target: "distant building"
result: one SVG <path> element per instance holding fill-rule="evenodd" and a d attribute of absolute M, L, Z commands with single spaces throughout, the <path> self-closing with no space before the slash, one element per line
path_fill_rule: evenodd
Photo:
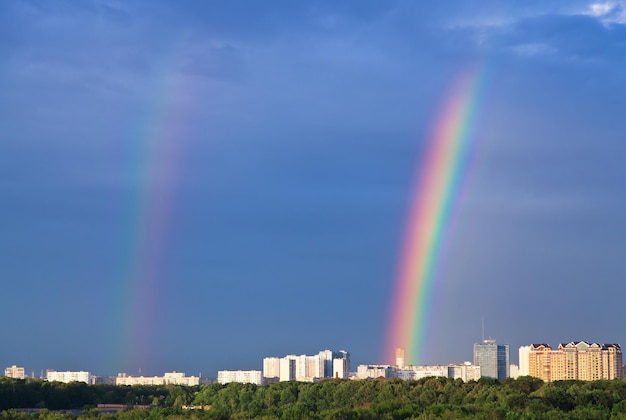
<path fill-rule="evenodd" d="M 262 376 L 262 372 L 257 370 L 241 371 L 243 370 L 231 371 L 224 370 L 222 371 L 218 371 L 218 376 L 217 381 L 221 384 L 225 384 L 233 382 L 244 383 L 249 383 L 257 385 L 263 385 Z"/>
<path fill-rule="evenodd" d="M 167 384 L 177 385 L 194 386 L 200 384 L 200 377 L 192 376 L 187 377 L 185 373 L 173 371 L 171 372 L 164 373 L 164 376 L 155 376 L 151 377 L 137 376 L 130 376 L 125 373 L 119 373 L 115 380 L 115 385 L 128 385 L 132 386 L 141 385 L 169 385 Z"/>
<path fill-rule="evenodd" d="M 622 367 L 622 352 L 619 344 L 608 344 L 590 343 L 583 341 L 564 343 L 559 344 L 558 349 L 554 350 L 547 344 L 543 343 L 530 345 L 529 358 L 529 375 L 539 378 L 547 382 L 559 380 L 592 380 L 621 378 L 623 374 Z"/>
<path fill-rule="evenodd" d="M 415 380 L 427 377 L 443 377 L 457 379 L 457 378 L 466 381 L 476 380 L 480 378 L 481 374 L 481 370 L 479 366 L 472 365 L 469 361 L 463 364 L 438 365 L 428 366 L 406 366 L 402 369 L 398 368 L 394 368 L 393 376 L 399 379 L 410 380 Z"/>
<path fill-rule="evenodd" d="M 46 380 L 50 382 L 54 382 L 53 381 L 66 383 L 75 382 L 83 382 L 89 384 L 91 383 L 91 373 L 84 371 L 77 371 L 79 372 L 69 371 L 59 372 L 52 370 L 48 370 L 46 374 Z"/>
<path fill-rule="evenodd" d="M 5 376 L 10 378 L 19 379 L 25 379 L 25 371 L 24 367 L 18 367 L 14 364 L 13 366 L 5 368 Z"/>
<path fill-rule="evenodd" d="M 529 362 L 530 346 L 521 346 L 519 349 L 519 376 L 529 376 Z"/>
<path fill-rule="evenodd" d="M 394 373 L 394 377 L 405 380 L 415 380 L 427 377 L 448 377 L 448 367 L 439 365 L 429 366 L 406 366 L 402 369 L 396 368 Z"/>
<path fill-rule="evenodd" d="M 276 357 L 267 357 L 263 359 L 263 377 L 269 380 L 273 380 L 278 381 L 280 377 L 280 358 Z"/>
<path fill-rule="evenodd" d="M 92 375 L 91 378 L 91 384 L 94 385 L 104 384 L 109 385 L 115 385 L 116 383 L 116 377 L 114 376 L 98 376 Z"/>
<path fill-rule="evenodd" d="M 332 377 L 340 379 L 349 379 L 350 361 L 350 356 L 348 352 L 344 350 L 341 350 L 334 355 L 333 362 L 333 373 Z"/>
<path fill-rule="evenodd" d="M 395 353 L 396 355 L 396 367 L 400 368 L 404 368 L 405 364 L 405 354 L 404 349 L 400 348 L 397 348 Z"/>
<path fill-rule="evenodd" d="M 483 343 L 474 343 L 474 365 L 480 366 L 481 372 L 481 376 L 501 380 L 509 377 L 509 344 L 501 345 L 496 344 L 496 340 L 491 339 L 483 340 Z"/>
<path fill-rule="evenodd" d="M 324 363 L 318 355 L 309 356 L 307 355 L 300 355 L 295 357 L 295 368 L 296 366 L 295 377 L 295 381 L 311 382 L 324 377 Z"/>
<path fill-rule="evenodd" d="M 280 359 L 279 364 L 279 370 L 280 368 L 279 377 L 279 381 L 295 381 L 296 377 L 296 362 L 297 356 L 293 355 L 289 355 Z"/>
<path fill-rule="evenodd" d="M 359 365 L 357 368 L 356 379 L 396 378 L 406 380 L 415 380 L 427 377 L 444 377 L 469 381 L 480 379 L 480 367 L 473 365 L 469 362 L 461 364 L 440 365 L 428 366 L 406 366 L 402 368 L 386 365 Z"/>
<path fill-rule="evenodd" d="M 335 352 L 327 349 L 319 352 L 318 356 L 324 368 L 322 378 L 331 378 L 333 375 L 333 361 Z"/>
<path fill-rule="evenodd" d="M 518 365 L 514 364 L 510 364 L 509 367 L 509 377 L 513 379 L 517 379 L 520 375 L 519 374 L 519 369 Z"/>
<path fill-rule="evenodd" d="M 481 375 L 481 370 L 480 366 L 474 365 L 468 361 L 462 364 L 452 364 L 448 365 L 448 377 L 455 379 L 462 379 L 464 382 L 476 380 L 480 379 Z"/>
<path fill-rule="evenodd" d="M 356 375 L 357 379 L 368 379 L 385 378 L 389 378 L 394 377 L 394 373 L 395 369 L 389 365 L 359 365 L 357 368 L 357 373 Z"/>
<path fill-rule="evenodd" d="M 350 362 L 350 357 L 348 352 L 344 350 L 336 352 L 329 350 L 324 350 L 314 355 L 288 355 L 282 358 L 274 357 L 267 357 L 263 359 L 263 374 L 264 382 L 285 381 L 292 381 L 313 382 L 325 378 L 337 377 L 338 378 L 349 378 Z"/>

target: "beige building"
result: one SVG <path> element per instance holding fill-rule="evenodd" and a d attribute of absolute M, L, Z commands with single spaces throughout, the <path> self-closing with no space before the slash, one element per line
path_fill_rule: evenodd
<path fill-rule="evenodd" d="M 164 373 L 164 376 L 145 377 L 143 376 L 130 376 L 124 373 L 119 373 L 115 380 L 115 385 L 128 385 L 132 386 L 139 385 L 169 385 L 167 384 L 192 386 L 199 385 L 200 381 L 200 378 L 195 376 L 186 376 L 185 373 L 173 371 Z"/>
<path fill-rule="evenodd" d="M 83 382 L 87 384 L 91 384 L 91 373 L 84 371 L 77 371 L 79 372 L 71 371 L 66 371 L 60 372 L 52 370 L 48 370 L 46 374 L 46 380 L 50 382 L 54 382 L 53 381 L 66 383 L 75 382 Z"/>
<path fill-rule="evenodd" d="M 24 367 L 18 367 L 14 364 L 13 366 L 5 368 L 5 376 L 10 378 L 19 379 L 25 379 L 25 371 Z"/>
<path fill-rule="evenodd" d="M 559 344 L 558 349 L 554 350 L 547 344 L 531 344 L 528 354 L 528 375 L 539 378 L 547 382 L 559 380 L 590 380 L 622 378 L 622 352 L 619 344 L 608 344 L 588 343 L 584 341 L 564 343 Z"/>

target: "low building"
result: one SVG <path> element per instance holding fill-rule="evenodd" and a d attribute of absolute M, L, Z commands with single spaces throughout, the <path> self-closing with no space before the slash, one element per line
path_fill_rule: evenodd
<path fill-rule="evenodd" d="M 415 380 L 427 377 L 444 377 L 456 379 L 461 379 L 465 381 L 479 380 L 481 373 L 480 366 L 472 365 L 469 361 L 462 364 L 439 365 L 429 366 L 404 366 L 403 368 L 386 365 L 359 365 L 357 368 L 356 379 L 363 379 L 388 378 L 396 378 L 406 380 Z"/>
<path fill-rule="evenodd" d="M 114 376 L 98 376 L 92 375 L 91 380 L 91 384 L 94 385 L 115 385 L 116 381 L 116 377 Z"/>
<path fill-rule="evenodd" d="M 477 380 L 481 378 L 481 366 L 474 365 L 469 362 L 465 362 L 462 364 L 452 364 L 448 365 L 448 377 L 455 379 L 462 379 L 464 382 Z"/>
<path fill-rule="evenodd" d="M 356 379 L 368 379 L 385 378 L 389 378 L 394 377 L 394 373 L 395 369 L 389 365 L 358 365 L 357 368 Z"/>
<path fill-rule="evenodd" d="M 46 380 L 50 382 L 54 382 L 53 381 L 66 383 L 75 382 L 83 382 L 87 384 L 91 384 L 91 373 L 84 371 L 65 371 L 61 372 L 52 370 L 48 370 L 46 374 Z"/>
<path fill-rule="evenodd" d="M 223 370 L 218 372 L 217 382 L 221 384 L 225 384 L 233 382 L 244 383 L 251 383 L 257 385 L 263 385 L 262 372 L 257 370 L 251 370 L 245 371 L 241 370 L 233 371 Z"/>
<path fill-rule="evenodd" d="M 194 386 L 200 384 L 200 377 L 192 376 L 187 377 L 184 373 L 174 371 L 165 373 L 164 376 L 155 376 L 151 377 L 139 376 L 130 376 L 124 373 L 119 373 L 115 380 L 115 385 L 128 385 L 132 386 L 137 385 L 169 385 L 167 384 L 177 385 Z"/>
<path fill-rule="evenodd" d="M 24 367 L 18 367 L 14 364 L 13 366 L 5 368 L 5 376 L 10 378 L 19 379 L 25 379 L 25 371 Z"/>

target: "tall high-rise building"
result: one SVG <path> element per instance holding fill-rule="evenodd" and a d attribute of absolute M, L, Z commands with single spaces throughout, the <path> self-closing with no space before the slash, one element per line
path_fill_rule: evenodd
<path fill-rule="evenodd" d="M 279 364 L 280 368 L 279 377 L 280 381 L 294 381 L 296 378 L 296 364 L 297 356 L 293 355 L 289 355 L 280 359 Z"/>
<path fill-rule="evenodd" d="M 539 378 L 547 382 L 559 380 L 586 380 L 613 379 L 622 377 L 622 352 L 619 344 L 608 344 L 590 343 L 583 341 L 564 343 L 559 344 L 558 349 L 554 350 L 547 344 L 543 343 L 530 345 L 529 356 L 529 375 Z"/>
<path fill-rule="evenodd" d="M 320 358 L 321 363 L 323 367 L 323 376 L 321 377 L 329 378 L 333 376 L 333 352 L 330 350 L 321 350 L 318 355 Z"/>
<path fill-rule="evenodd" d="M 519 367 L 518 372 L 519 376 L 529 376 L 529 362 L 530 346 L 521 346 L 519 349 Z"/>
<path fill-rule="evenodd" d="M 487 339 L 480 343 L 474 343 L 474 365 L 480 366 L 481 372 L 481 376 L 501 380 L 509 377 L 509 344 L 499 345 L 492 339 Z"/>
<path fill-rule="evenodd" d="M 340 350 L 339 352 L 335 353 L 333 360 L 333 377 L 341 379 L 348 379 L 349 375 L 350 363 L 350 356 L 348 352 L 344 350 Z"/>
<path fill-rule="evenodd" d="M 272 380 L 277 380 L 280 376 L 280 358 L 276 357 L 267 357 L 263 359 L 263 377 Z"/>

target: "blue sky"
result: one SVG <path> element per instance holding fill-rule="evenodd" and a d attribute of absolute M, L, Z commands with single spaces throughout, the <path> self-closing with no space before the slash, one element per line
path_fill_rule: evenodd
<path fill-rule="evenodd" d="M 218 369 L 260 369 L 263 356 L 314 353 L 325 348 L 350 350 L 354 363 L 381 363 L 391 298 L 415 176 L 443 97 L 459 73 L 478 63 L 488 70 L 475 132 L 476 146 L 432 299 L 431 328 L 424 364 L 459 362 L 472 358 L 472 344 L 481 339 L 481 319 L 484 315 L 486 334 L 512 346 L 514 362 L 520 344 L 585 340 L 626 344 L 622 306 L 626 265 L 622 251 L 626 245 L 625 144 L 626 82 L 626 3 L 578 1 L 443 1 L 179 2 L 157 1 L 1 1 L 0 5 L 0 194 L 2 205 L 0 247 L 3 335 L 0 363 L 24 365 L 27 369 L 87 370 L 102 374 L 178 371 L 214 377 Z M 142 251 L 153 276 L 139 281 L 135 265 Z M 151 229 L 143 227 L 157 213 L 158 221 Z"/>

